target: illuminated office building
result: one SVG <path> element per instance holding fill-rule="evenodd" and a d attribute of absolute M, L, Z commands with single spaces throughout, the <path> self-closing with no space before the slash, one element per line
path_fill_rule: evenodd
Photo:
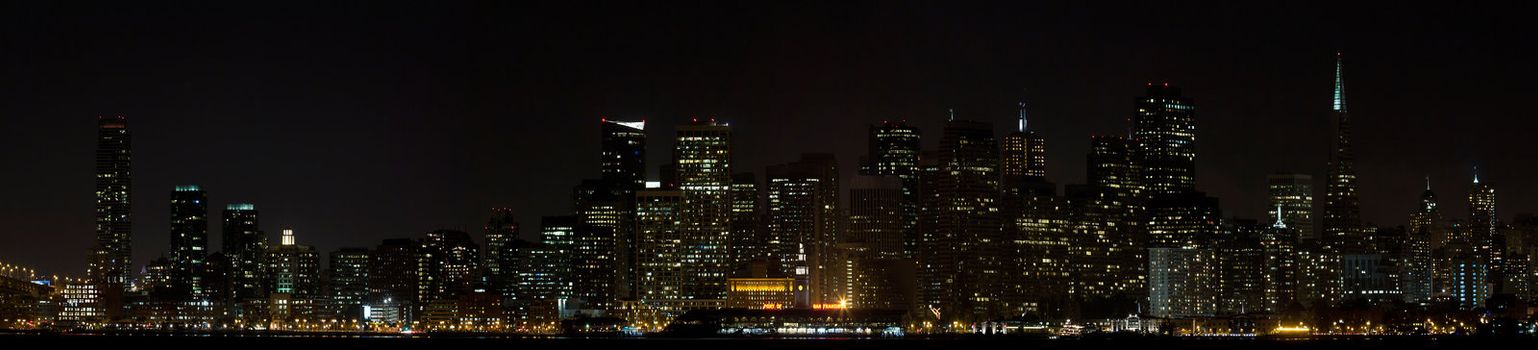
<path fill-rule="evenodd" d="M 601 129 L 601 171 L 603 179 L 624 184 L 624 188 L 637 189 L 644 187 L 646 171 L 645 166 L 645 152 L 646 136 L 644 131 L 645 121 L 633 122 L 610 120 L 604 118 Z"/>
<path fill-rule="evenodd" d="M 369 266 L 369 304 L 373 310 L 394 310 L 392 317 L 375 317 L 374 320 L 391 324 L 413 320 L 415 315 L 414 310 L 418 293 L 418 274 L 421 245 L 412 239 L 385 239 L 373 250 Z"/>
<path fill-rule="evenodd" d="M 1132 140 L 1135 144 L 1144 190 L 1152 196 L 1177 195 L 1195 190 L 1196 127 L 1194 106 L 1191 99 L 1181 95 L 1180 89 L 1164 84 L 1149 83 L 1145 96 L 1138 99 L 1135 105 L 1136 111 L 1132 119 Z"/>
<path fill-rule="evenodd" d="M 272 285 L 269 289 L 274 293 L 288 294 L 297 299 L 310 299 L 320 296 L 320 263 L 318 254 L 312 246 L 298 244 L 292 229 L 284 229 L 280 238 L 280 244 L 270 248 L 266 259 Z"/>
<path fill-rule="evenodd" d="M 766 204 L 767 225 L 770 243 L 774 245 L 775 259 L 780 261 L 780 270 L 796 276 L 807 275 L 813 303 L 835 303 L 846 298 L 840 287 L 839 275 L 833 271 L 840 263 L 834 250 L 840 236 L 837 232 L 841 206 L 839 198 L 838 172 L 836 163 L 830 154 L 803 154 L 800 161 L 772 166 L 767 169 Z"/>
<path fill-rule="evenodd" d="M 123 303 L 123 293 L 129 285 L 133 273 L 131 207 L 132 171 L 131 139 L 124 116 L 98 117 L 97 144 L 95 155 L 95 241 L 88 264 L 88 277 L 96 286 L 97 295 L 101 297 L 101 310 L 110 318 L 121 314 Z"/>
<path fill-rule="evenodd" d="M 999 152 L 991 124 L 956 119 L 947 122 L 935 165 L 923 174 L 932 178 L 922 180 L 920 195 L 925 203 L 920 222 L 920 231 L 925 234 L 920 266 L 921 300 L 924 305 L 941 309 L 944 321 L 988 317 L 1002 283 L 1004 265 L 1001 260 L 1006 247 L 1001 227 L 998 198 L 1000 191 Z"/>
<path fill-rule="evenodd" d="M 266 298 L 269 291 L 266 257 L 268 246 L 265 234 L 259 227 L 259 211 L 251 204 L 236 203 L 227 205 L 222 215 L 223 225 L 223 247 L 222 252 L 227 258 L 234 301 L 256 298 Z"/>
<path fill-rule="evenodd" d="M 1314 234 L 1314 228 L 1313 213 L 1314 209 L 1313 194 L 1313 181 L 1312 176 L 1304 174 L 1298 174 L 1279 173 L 1267 175 L 1267 187 L 1269 198 L 1268 217 L 1274 218 L 1281 212 L 1283 222 L 1299 235 L 1298 240 L 1310 240 L 1319 239 Z"/>
<path fill-rule="evenodd" d="M 1033 130 L 1027 130 L 1026 112 L 1024 103 L 1020 103 L 1019 117 L 1017 129 L 1004 137 L 1001 143 L 1002 150 L 1001 163 L 1001 169 L 1006 185 L 1035 181 L 1040 181 L 1046 176 L 1046 153 L 1045 138 Z"/>
<path fill-rule="evenodd" d="M 328 288 L 332 311 L 332 316 L 345 321 L 358 321 L 364 318 L 363 306 L 367 304 L 369 293 L 370 266 L 372 255 L 368 249 L 360 248 L 344 248 L 331 252 L 329 259 Z"/>
<path fill-rule="evenodd" d="M 731 251 L 733 255 L 733 270 L 740 270 L 754 261 L 767 261 L 771 256 L 768 239 L 764 235 L 763 224 L 759 194 L 759 187 L 753 173 L 748 172 L 734 174 L 731 186 L 732 215 L 731 220 Z"/>
<path fill-rule="evenodd" d="M 207 193 L 195 185 L 175 186 L 171 196 L 170 260 L 173 268 L 171 285 L 180 300 L 187 300 L 203 294 L 200 282 L 201 273 L 207 253 L 208 224 Z"/>
<path fill-rule="evenodd" d="M 904 199 L 902 213 L 904 224 L 903 253 L 906 258 L 917 261 L 921 242 L 918 230 L 919 197 L 918 199 L 920 140 L 919 130 L 906 124 L 906 121 L 883 121 L 881 125 L 871 125 L 868 129 L 868 154 L 861 159 L 860 175 L 877 176 L 896 176 L 902 180 Z"/>
<path fill-rule="evenodd" d="M 731 173 L 731 127 L 713 120 L 696 120 L 689 124 L 678 126 L 674 152 L 675 174 L 679 189 L 685 194 L 684 211 L 685 238 L 681 243 L 685 251 L 681 256 L 685 284 L 680 296 L 690 299 L 723 299 L 726 291 L 725 279 L 730 268 L 729 261 L 731 202 L 730 197 Z"/>
<path fill-rule="evenodd" d="M 516 252 L 513 242 L 519 239 L 520 226 L 511 208 L 492 208 L 490 217 L 482 229 L 486 238 L 486 244 L 483 260 L 481 264 L 485 274 L 485 278 L 491 288 L 506 296 L 512 294 L 516 281 L 512 272 L 513 267 L 507 265 L 508 261 L 514 260 Z"/>
<path fill-rule="evenodd" d="M 465 232 L 452 230 L 435 230 L 427 233 L 419 242 L 419 262 L 416 268 L 418 280 L 417 301 L 424 303 L 440 300 L 453 299 L 470 291 L 479 280 L 480 247 Z"/>
<path fill-rule="evenodd" d="M 682 292 L 685 281 L 683 262 L 685 232 L 683 208 L 686 195 L 680 191 L 654 190 L 644 190 L 637 193 L 637 237 L 638 299 L 644 302 L 667 302 L 684 298 Z"/>

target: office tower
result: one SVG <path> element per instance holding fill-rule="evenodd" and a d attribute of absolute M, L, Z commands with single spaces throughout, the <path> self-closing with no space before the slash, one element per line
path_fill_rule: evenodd
<path fill-rule="evenodd" d="M 258 210 L 251 204 L 235 203 L 227 205 L 222 215 L 223 225 L 223 252 L 228 260 L 234 302 L 255 298 L 266 298 L 269 291 L 266 259 L 267 245 L 265 234 L 259 229 Z"/>
<path fill-rule="evenodd" d="M 368 249 L 362 248 L 344 248 L 331 252 L 329 260 L 328 287 L 332 310 L 332 316 L 345 322 L 354 321 L 363 321 L 366 317 L 364 310 L 370 291 L 369 286 L 372 255 Z"/>
<path fill-rule="evenodd" d="M 874 176 L 896 176 L 902 180 L 904 200 L 902 213 L 904 220 L 904 257 L 912 261 L 917 261 L 921 239 L 918 230 L 919 197 L 918 197 L 920 142 L 919 130 L 908 125 L 903 121 L 883 121 L 880 126 L 872 125 L 868 127 L 868 154 L 862 160 L 860 174 Z"/>
<path fill-rule="evenodd" d="M 628 200 L 622 205 L 616 200 L 614 205 L 596 205 L 592 203 L 584 203 L 581 210 L 570 228 L 570 245 L 567 254 L 570 269 L 568 281 L 572 287 L 573 309 L 598 310 L 606 310 L 615 300 L 618 267 L 615 248 L 616 234 L 622 227 L 627 227 L 630 215 Z M 546 228 L 543 233 L 552 233 L 551 229 Z M 623 210 L 615 209 L 623 206 Z M 626 224 L 620 225 L 623 220 Z"/>
<path fill-rule="evenodd" d="M 1065 317 L 1075 287 L 1088 287 L 1075 284 L 1076 263 L 1090 263 L 1084 259 L 1074 259 L 1073 253 L 1092 254 L 1104 246 L 1091 244 L 1098 239 L 1087 238 L 1075 242 L 1075 234 L 1098 236 L 1104 231 L 1075 227 L 1073 204 L 1066 198 L 1050 193 L 1028 193 L 1001 197 L 1004 219 L 1002 225 L 1004 233 L 1001 243 L 1004 249 L 998 252 L 1004 274 L 998 281 L 1009 284 L 1005 288 L 994 287 L 997 298 L 1004 304 L 1002 308 L 1009 314 L 1035 314 L 1050 317 Z M 1100 275 L 1082 277 L 1099 280 Z M 1108 271 L 1095 271 L 1102 275 Z M 1084 268 L 1085 272 L 1094 268 Z"/>
<path fill-rule="evenodd" d="M 769 167 L 766 172 L 767 224 L 771 243 L 775 245 L 777 259 L 781 262 L 781 271 L 797 274 L 798 270 L 805 268 L 813 303 L 828 304 L 847 299 L 839 285 L 839 276 L 830 270 L 840 263 L 834 250 L 839 241 L 838 227 L 842 204 L 840 204 L 837 165 L 831 154 L 803 154 L 799 161 Z"/>
<path fill-rule="evenodd" d="M 1292 305 L 1297 299 L 1297 292 L 1299 288 L 1299 268 L 1297 247 L 1299 243 L 1299 234 L 1286 224 L 1286 207 L 1275 209 L 1277 215 L 1269 228 L 1261 231 L 1261 241 L 1264 257 L 1264 291 L 1263 304 L 1266 312 L 1277 313 Z"/>
<path fill-rule="evenodd" d="M 904 229 L 902 180 L 894 176 L 857 176 L 851 185 L 848 215 L 844 241 L 868 244 L 875 256 L 882 258 L 903 258 Z"/>
<path fill-rule="evenodd" d="M 731 188 L 731 247 L 734 275 L 749 265 L 752 261 L 766 261 L 770 257 L 768 240 L 763 236 L 760 217 L 759 190 L 755 175 L 750 172 L 734 173 Z"/>
<path fill-rule="evenodd" d="M 920 232 L 925 233 L 921 283 L 924 303 L 941 310 L 943 320 L 971 319 L 975 317 L 986 317 L 994 301 L 1003 277 L 1001 257 L 1006 245 L 1002 236 L 998 198 L 1000 192 L 999 153 L 991 124 L 951 119 L 947 123 L 934 167 L 923 172 L 932 179 L 922 179 L 921 194 L 926 202 L 920 221 Z"/>
<path fill-rule="evenodd" d="M 1114 295 L 1121 295 L 1123 299 L 1141 300 L 1146 297 L 1147 263 L 1146 251 L 1147 237 L 1143 229 L 1142 215 L 1144 208 L 1142 201 L 1141 178 L 1137 173 L 1136 159 L 1132 154 L 1134 148 L 1125 136 L 1092 136 L 1087 162 L 1088 188 L 1085 195 L 1069 195 L 1076 199 L 1074 223 L 1087 232 L 1100 232 L 1095 235 L 1074 235 L 1080 239 L 1094 239 L 1112 256 L 1096 256 L 1095 259 L 1106 259 L 1105 264 L 1116 264 L 1119 271 L 1105 272 L 1113 276 L 1120 277 L 1120 282 L 1110 285 L 1110 290 L 1104 290 Z"/>
<path fill-rule="evenodd" d="M 895 309 L 910 309 L 913 305 L 917 282 L 914 262 L 906 257 L 904 243 L 906 224 L 904 213 L 906 201 L 903 191 L 903 180 L 896 176 L 858 176 L 854 180 L 849 191 L 849 206 L 844 241 L 846 245 L 844 249 L 839 249 L 843 257 L 849 261 L 849 269 L 845 277 L 849 303 L 854 308 Z"/>
<path fill-rule="evenodd" d="M 1001 143 L 1002 148 L 1001 167 L 1005 185 L 1009 186 L 1029 182 L 1040 181 L 1045 177 L 1046 169 L 1045 138 L 1033 130 L 1027 130 L 1027 113 L 1023 101 L 1019 106 L 1019 117 L 1017 130 L 1005 136 Z"/>
<path fill-rule="evenodd" d="M 605 285 L 609 290 L 600 292 L 595 290 L 589 297 L 602 296 L 597 300 L 589 300 L 597 307 L 601 307 L 616 297 L 629 300 L 633 282 L 634 192 L 634 182 L 619 182 L 607 179 L 587 180 L 575 188 L 573 213 L 578 221 L 577 225 L 583 239 L 590 240 L 574 246 L 575 252 L 593 260 L 588 263 L 603 265 L 602 275 L 589 275 L 589 277 L 605 280 L 589 282 Z"/>
<path fill-rule="evenodd" d="M 1270 304 L 1266 302 L 1267 280 L 1267 257 L 1264 242 L 1267 232 L 1270 228 L 1253 220 L 1235 220 L 1226 233 L 1216 238 L 1217 259 L 1219 304 L 1217 315 L 1241 315 L 1253 312 L 1265 312 Z"/>
<path fill-rule="evenodd" d="M 1345 102 L 1342 70 L 1343 65 L 1339 55 L 1337 55 L 1332 110 L 1332 118 L 1335 125 L 1335 142 L 1330 158 L 1326 190 L 1326 203 L 1323 214 L 1323 239 L 1327 245 L 1341 251 L 1361 250 L 1363 243 L 1359 234 L 1361 225 L 1357 181 L 1354 165 L 1354 155 L 1351 145 L 1351 136 L 1350 121 Z"/>
<path fill-rule="evenodd" d="M 1220 211 L 1217 199 L 1198 192 L 1190 192 L 1183 195 L 1163 196 L 1149 201 L 1147 208 L 1148 223 L 1146 227 L 1149 237 L 1149 278 L 1150 314 L 1161 317 L 1211 316 L 1217 313 L 1219 272 L 1213 242 L 1220 233 Z"/>
<path fill-rule="evenodd" d="M 1131 142 L 1128 138 L 1120 136 L 1091 136 L 1091 148 L 1087 162 L 1087 172 L 1088 184 L 1111 194 L 1123 200 L 1130 200 L 1142 197 L 1142 177 L 1138 174 L 1137 159 L 1134 155 L 1137 146 Z"/>
<path fill-rule="evenodd" d="M 1196 132 L 1194 107 L 1191 99 L 1180 95 L 1180 89 L 1171 86 L 1167 83 L 1158 85 L 1150 83 L 1145 96 L 1137 100 L 1135 113 L 1132 119 L 1132 140 L 1136 146 L 1136 152 L 1144 189 L 1151 196 L 1173 195 L 1194 191 L 1195 177 L 1195 152 Z"/>
<path fill-rule="evenodd" d="M 470 291 L 479 280 L 480 251 L 478 246 L 466 232 L 440 229 L 428 232 L 419 242 L 419 263 L 416 268 L 418 279 L 417 301 L 427 303 L 440 300 L 450 300 Z"/>
<path fill-rule="evenodd" d="M 646 176 L 645 161 L 645 149 L 646 137 L 644 131 L 645 121 L 629 122 L 604 119 L 601 128 L 601 167 L 602 179 L 625 184 L 624 187 L 631 189 L 638 189 L 643 187 Z"/>
<path fill-rule="evenodd" d="M 1504 265 L 1503 254 L 1505 242 L 1496 212 L 1496 196 L 1495 189 L 1487 182 L 1480 182 L 1477 166 L 1468 197 L 1469 209 L 1468 238 L 1478 261 L 1486 266 L 1490 271 L 1492 281 L 1499 283 L 1503 277 L 1500 268 Z"/>
<path fill-rule="evenodd" d="M 1410 225 L 1408 229 L 1409 249 L 1407 253 L 1402 289 L 1405 294 L 1405 301 L 1413 303 L 1426 302 L 1439 292 L 1435 254 L 1448 242 L 1448 228 L 1437 207 L 1436 197 L 1430 186 L 1430 181 L 1428 177 L 1425 190 L 1421 193 L 1419 206 L 1415 212 L 1410 215 Z"/>
<path fill-rule="evenodd" d="M 1284 214 L 1282 220 L 1287 226 L 1300 235 L 1299 239 L 1315 240 L 1319 238 L 1314 235 L 1313 209 L 1313 180 L 1310 175 L 1300 174 L 1279 173 L 1266 176 L 1269 199 L 1269 206 L 1268 217 L 1276 217 L 1278 213 Z"/>
<path fill-rule="evenodd" d="M 280 244 L 270 248 L 266 259 L 271 278 L 271 284 L 270 290 L 274 293 L 287 294 L 296 299 L 312 299 L 320 295 L 319 255 L 312 246 L 298 244 L 292 229 L 284 229 L 280 238 Z"/>
<path fill-rule="evenodd" d="M 371 309 L 384 315 L 372 320 L 392 324 L 398 324 L 415 320 L 415 308 L 418 292 L 418 273 L 421 257 L 419 243 L 410 239 L 385 239 L 374 249 L 369 266 L 369 287 L 370 293 L 368 303 Z"/>
<path fill-rule="evenodd" d="M 171 196 L 170 258 L 173 269 L 173 287 L 181 300 L 186 300 L 203 294 L 200 285 L 202 267 L 206 257 L 208 228 L 207 194 L 196 185 L 175 186 Z"/>
<path fill-rule="evenodd" d="M 132 273 L 131 234 L 131 206 L 132 170 L 131 138 L 126 125 L 126 118 L 119 116 L 107 117 L 98 117 L 97 142 L 95 168 L 95 227 L 96 239 L 88 266 L 88 277 L 96 286 L 96 295 L 102 298 L 102 310 L 109 319 L 121 314 L 123 291 L 128 288 Z"/>
<path fill-rule="evenodd" d="M 683 264 L 685 249 L 682 245 L 685 237 L 684 210 L 685 195 L 680 191 L 656 190 L 644 190 L 637 193 L 637 237 L 638 299 L 644 302 L 655 304 L 676 301 L 683 298 L 682 292 L 684 281 Z"/>
<path fill-rule="evenodd" d="M 495 290 L 506 298 L 512 294 L 512 289 L 516 282 L 514 276 L 509 272 L 512 268 L 503 264 L 514 258 L 513 242 L 519 239 L 519 225 L 511 208 L 493 208 L 489 219 L 483 228 L 486 239 L 486 247 L 482 264 L 487 282 Z"/>
<path fill-rule="evenodd" d="M 684 210 L 687 237 L 681 242 L 686 252 L 682 255 L 685 283 L 682 297 L 690 299 L 725 299 L 725 283 L 730 255 L 728 249 L 730 239 L 731 127 L 713 120 L 696 120 L 689 124 L 678 126 L 674 154 L 678 187 L 687 198 Z"/>

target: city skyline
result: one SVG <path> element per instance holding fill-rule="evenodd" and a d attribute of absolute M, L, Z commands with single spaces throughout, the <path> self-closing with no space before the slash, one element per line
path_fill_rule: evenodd
<path fill-rule="evenodd" d="M 565 214 L 570 205 L 569 187 L 575 179 L 587 178 L 597 171 L 597 131 L 600 118 L 639 119 L 668 128 L 690 117 L 717 117 L 733 126 L 735 150 L 744 153 L 732 166 L 761 175 L 767 166 L 795 161 L 800 153 L 835 151 L 845 180 L 857 171 L 858 155 L 864 154 L 864 125 L 901 118 L 917 125 L 925 137 L 924 150 L 934 149 L 948 107 L 964 118 L 991 122 L 998 138 L 1014 124 L 1017 103 L 1024 99 L 1031 109 L 1031 128 L 1043 132 L 1048 140 L 1048 179 L 1060 185 L 1085 183 L 1082 162 L 1092 134 L 1107 135 L 1122 131 L 1128 105 L 1144 83 L 1168 81 L 1179 86 L 1198 103 L 1197 188 L 1221 199 L 1225 217 L 1265 218 L 1267 209 L 1265 175 L 1278 171 L 1309 174 L 1322 180 L 1329 130 L 1322 88 L 1311 88 L 1275 95 L 1289 97 L 1281 110 L 1294 125 L 1235 122 L 1247 113 L 1271 104 L 1232 86 L 1290 81 L 1289 78 L 1263 79 L 1247 84 L 1224 84 L 1213 76 L 1241 72 L 1251 63 L 1289 58 L 1285 69 L 1310 86 L 1324 86 L 1332 71 L 1327 56 L 1344 50 L 1351 91 L 1359 173 L 1364 221 L 1383 226 L 1407 225 L 1406 217 L 1415 210 L 1426 174 L 1441 194 L 1449 216 L 1465 216 L 1460 200 L 1472 167 L 1479 164 L 1486 180 L 1499 186 L 1502 196 L 1500 218 L 1508 221 L 1514 214 L 1535 212 L 1531 192 L 1522 182 L 1522 152 L 1487 151 L 1499 148 L 1473 146 L 1503 137 L 1446 137 L 1443 143 L 1455 156 L 1421 156 L 1442 161 L 1409 162 L 1413 167 L 1369 163 L 1403 157 L 1391 151 L 1425 146 L 1383 141 L 1410 138 L 1392 133 L 1414 123 L 1395 123 L 1390 107 L 1416 93 L 1393 90 L 1397 78 L 1383 78 L 1391 69 L 1415 66 L 1411 58 L 1390 55 L 1378 44 L 1318 43 L 1277 58 L 1257 59 L 1232 50 L 1214 56 L 1232 58 L 1206 68 L 1173 62 L 1178 44 L 1153 50 L 1162 62 L 1135 70 L 1143 77 L 1096 82 L 1091 93 L 1079 85 L 1074 99 L 1058 99 L 1068 93 L 1040 87 L 1062 86 L 1073 91 L 1078 79 L 1032 78 L 1019 70 L 1064 67 L 1084 71 L 1084 65 L 1040 64 L 1035 68 L 1009 68 L 1016 78 L 943 80 L 938 86 L 976 85 L 965 90 L 989 90 L 976 96 L 931 90 L 924 102 L 906 102 L 907 111 L 879 112 L 896 106 L 866 97 L 834 104 L 833 112 L 792 111 L 782 118 L 760 101 L 746 103 L 757 108 L 731 107 L 721 95 L 707 102 L 632 107 L 648 104 L 614 96 L 618 91 L 605 92 L 605 101 L 555 114 L 547 121 L 529 123 L 544 126 L 542 136 L 520 135 L 522 147 L 506 147 L 494 131 L 465 132 L 478 126 L 501 125 L 489 130 L 518 130 L 521 121 L 543 118 L 519 115 L 502 122 L 489 122 L 496 114 L 460 118 L 428 117 L 428 112 L 383 122 L 390 125 L 370 129 L 363 114 L 311 122 L 280 115 L 261 117 L 245 112 L 239 117 L 202 117 L 230 111 L 230 107 L 204 105 L 196 110 L 159 108 L 196 93 L 184 87 L 157 84 L 165 95 L 133 102 L 104 94 L 95 111 L 78 111 L 78 116 L 38 112 L 38 107 L 18 107 L 24 116 L 12 130 L 47 136 L 46 140 L 25 134 L 7 138 L 7 159 L 19 159 L 12 164 L 38 164 L 25 173 L 7 173 L 12 183 L 36 183 L 49 194 L 38 198 L 34 189 L 7 189 L 18 198 L 36 198 L 36 206 L 7 206 L 5 222 L 16 224 L 4 237 L 43 233 L 60 238 L 56 247 L 47 250 L 8 248 L 0 253 L 13 262 L 68 275 L 85 269 L 79 252 L 90 244 L 87 195 L 60 195 L 81 181 L 65 174 L 88 174 L 80 154 L 89 154 L 89 136 L 80 125 L 95 116 L 125 115 L 136 134 L 134 234 L 134 270 L 165 251 L 170 223 L 164 219 L 173 185 L 198 184 L 210 194 L 210 222 L 219 222 L 218 209 L 228 203 L 252 203 L 263 209 L 263 225 L 270 241 L 282 228 L 296 228 L 323 253 L 343 247 L 366 247 L 385 238 L 412 237 L 440 228 L 456 228 L 470 233 L 483 242 L 476 227 L 484 222 L 488 207 L 513 207 L 528 239 L 540 217 Z M 1469 119 L 1484 121 L 1494 135 L 1521 127 L 1496 128 L 1509 119 L 1475 116 L 1422 118 L 1429 125 Z M 562 149 L 557 157 L 584 160 L 547 172 L 529 170 L 531 164 L 559 164 L 555 158 L 527 153 L 546 148 Z M 37 82 L 40 91 L 54 91 L 32 74 L 49 71 L 36 55 L 15 58 L 44 67 L 37 71 L 7 68 L 23 82 Z M 299 104 L 276 108 L 280 110 L 307 110 L 300 105 L 324 95 L 314 90 L 277 99 Z M 672 149 L 666 130 L 648 132 L 647 149 Z M 364 133 L 347 139 L 385 150 L 372 152 L 331 140 L 331 133 Z M 154 55 L 99 68 L 104 72 L 124 72 L 146 66 L 143 60 Z M 648 178 L 656 178 L 654 165 L 663 163 L 670 153 L 654 151 L 648 154 Z M 91 86 L 105 90 L 136 80 L 110 76 Z M 1243 157 L 1257 152 L 1286 166 L 1256 165 Z M 385 178 L 379 182 L 348 182 L 346 176 L 374 174 Z M 36 42 L 7 40 L 8 48 L 47 48 Z M 209 247 L 217 247 L 224 234 L 217 228 L 209 230 Z M 209 147 L 183 147 L 177 136 L 200 140 Z M 797 99 L 823 102 L 808 105 L 828 105 L 826 98 L 808 92 Z M 315 110 L 342 110 L 358 102 L 342 101 Z M 223 101 L 236 101 L 241 91 L 224 87 Z M 252 22 L 228 26 L 232 29 L 264 28 L 268 24 Z M 66 37 L 92 32 L 91 28 L 54 32 Z M 1297 143 L 1280 151 L 1262 140 Z M 445 145 L 431 146 L 411 139 L 446 139 Z M 189 81 L 212 82 L 188 73 L 171 74 Z M 184 50 L 195 50 L 198 46 L 170 41 L 165 44 Z M 1137 59 L 1100 59 L 1109 64 L 1131 64 Z M 1432 110 L 1451 107 L 1434 102 L 1419 106 Z M 285 125 L 311 125 L 321 126 L 308 132 Z M 422 34 L 423 28 L 403 26 L 401 32 Z M 360 94 L 362 102 L 391 94 Z M 338 63 L 355 54 L 333 52 Z M 268 105 L 262 101 L 248 101 L 230 106 Z M 848 116 L 823 120 L 799 115 Z M 783 137 L 794 147 L 772 147 Z M 341 31 L 372 43 L 369 35 Z M 26 90 L 14 96 L 44 97 Z M 485 165 L 505 159 L 517 165 Z M 1317 149 L 1319 153 L 1298 155 L 1300 149 Z M 230 62 L 215 59 L 204 63 L 219 66 Z M 310 199 L 330 194 L 347 199 Z M 442 91 L 426 94 L 435 99 L 445 98 Z M 1254 130 L 1255 137 L 1237 137 L 1247 130 Z M 480 155 L 475 149 L 504 149 Z M 1280 134 L 1295 136 L 1281 141 L 1271 137 Z M 1489 72 L 1489 68 L 1472 67 L 1469 72 Z M 792 130 L 816 130 L 804 137 Z M 1272 132 L 1235 127 L 1268 127 Z M 335 80 L 359 80 L 362 76 L 346 76 Z M 320 166 L 337 160 L 336 169 Z M 504 156 L 507 149 L 527 150 Z M 364 208 L 342 210 L 350 203 Z M 1455 57 L 1433 56 L 1453 63 Z M 197 132 L 230 137 L 210 138 Z M 442 125 L 425 119 L 447 119 Z M 823 47 L 824 52 L 850 52 Z M 1497 80 L 1492 73 L 1477 76 Z M 348 127 L 362 123 L 366 126 L 356 130 Z M 449 160 L 429 160 L 437 155 Z M 851 36 L 872 34 L 855 32 Z"/>

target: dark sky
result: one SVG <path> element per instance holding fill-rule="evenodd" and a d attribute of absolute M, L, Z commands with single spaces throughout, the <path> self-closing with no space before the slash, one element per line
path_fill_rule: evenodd
<path fill-rule="evenodd" d="M 1089 135 L 1124 133 L 1134 100 L 1146 82 L 1170 82 L 1195 99 L 1198 111 L 1198 188 L 1221 198 L 1227 216 L 1260 217 L 1265 212 L 1264 175 L 1281 169 L 1322 175 L 1329 145 L 1329 89 L 1335 50 L 1345 51 L 1349 107 L 1353 113 L 1365 220 L 1382 225 L 1403 225 L 1428 174 L 1451 214 L 1462 216 L 1471 167 L 1478 164 L 1499 190 L 1501 218 L 1538 210 L 1534 141 L 1535 31 L 1527 9 L 1456 6 L 1417 8 L 1405 3 L 1342 10 L 1341 5 L 1264 2 L 1201 5 L 1148 1 L 1133 5 L 1083 5 L 962 2 L 679 3 L 606 1 L 382 4 L 378 2 L 123 2 L 5 1 L 0 7 L 0 260 L 72 275 L 81 275 L 92 238 L 92 164 L 96 115 L 128 116 L 134 139 L 134 254 L 141 264 L 167 250 L 169 193 L 175 184 L 198 183 L 210 192 L 215 221 L 226 202 L 254 202 L 270 236 L 290 226 L 303 242 L 327 252 L 343 246 L 373 246 L 386 237 L 416 237 L 434 228 L 461 228 L 477 234 L 491 206 L 515 207 L 527 233 L 537 230 L 539 216 L 568 213 L 571 186 L 597 173 L 598 118 L 647 118 L 652 171 L 670 155 L 672 126 L 696 114 L 729 121 L 736 131 L 734 169 L 757 172 L 806 152 L 836 152 L 847 175 L 865 150 L 865 124 L 904 118 L 924 129 L 925 148 L 935 148 L 948 106 L 962 118 L 994 122 L 1000 135 L 1012 127 L 1016 101 L 1029 101 L 1032 127 L 1049 137 L 1049 179 L 1060 184 L 1081 183 Z M 209 245 L 221 242 L 215 223 Z"/>

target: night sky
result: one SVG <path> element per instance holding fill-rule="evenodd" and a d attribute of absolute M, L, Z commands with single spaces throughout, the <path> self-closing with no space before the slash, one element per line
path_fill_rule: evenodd
<path fill-rule="evenodd" d="M 693 116 L 714 116 L 735 128 L 734 170 L 762 173 L 765 166 L 794 160 L 800 152 L 835 152 L 847 177 L 866 148 L 866 124 L 903 118 L 923 129 L 925 150 L 937 147 L 947 107 L 961 118 L 993 122 L 1000 136 L 1014 126 L 1015 102 L 1028 101 L 1032 127 L 1049 138 L 1049 181 L 1081 184 L 1090 134 L 1125 134 L 1134 99 L 1148 82 L 1179 85 L 1198 105 L 1198 188 L 1220 198 L 1226 216 L 1264 217 L 1266 174 L 1281 170 L 1323 175 L 1330 145 L 1329 100 L 1335 51 L 1344 51 L 1348 103 L 1354 122 L 1364 220 L 1381 225 L 1405 225 L 1428 174 L 1449 215 L 1463 217 L 1472 166 L 1498 188 L 1501 219 L 1538 210 L 1533 105 L 1538 91 L 1532 11 L 1463 5 L 1417 8 L 1407 3 L 1348 10 L 1325 4 L 1175 4 L 1163 2 L 1059 8 L 1013 3 L 886 2 L 738 3 L 517 2 L 387 5 L 376 2 L 126 2 L 0 1 L 0 207 L 0 260 L 80 276 L 93 238 L 93 156 L 96 115 L 125 115 L 134 136 L 134 253 L 138 266 L 167 251 L 169 193 L 176 184 L 200 184 L 212 200 L 210 248 L 219 249 L 219 213 L 228 202 L 254 202 L 270 237 L 286 226 L 323 252 L 446 228 L 465 229 L 477 237 L 491 207 L 514 207 L 530 238 L 541 216 L 569 214 L 571 186 L 597 175 L 599 117 L 647 119 L 650 171 L 670 157 L 672 126 Z"/>

